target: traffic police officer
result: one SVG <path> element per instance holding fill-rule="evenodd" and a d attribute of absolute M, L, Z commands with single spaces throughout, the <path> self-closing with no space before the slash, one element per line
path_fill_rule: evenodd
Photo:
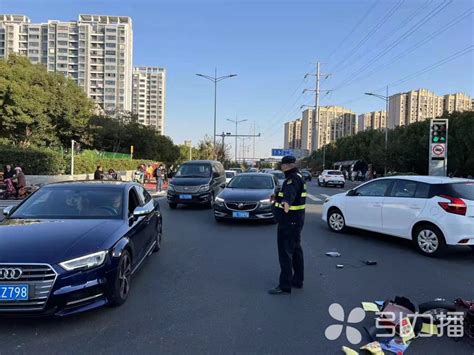
<path fill-rule="evenodd" d="M 295 156 L 284 156 L 281 162 L 281 169 L 285 174 L 285 180 L 281 190 L 275 200 L 274 209 L 275 216 L 278 223 L 278 250 L 281 272 L 278 286 L 268 291 L 271 294 L 290 294 L 292 288 L 302 288 L 304 279 L 304 266 L 303 251 L 301 245 L 301 232 L 304 224 L 305 212 L 306 190 L 306 185 L 303 177 L 297 169 Z"/>

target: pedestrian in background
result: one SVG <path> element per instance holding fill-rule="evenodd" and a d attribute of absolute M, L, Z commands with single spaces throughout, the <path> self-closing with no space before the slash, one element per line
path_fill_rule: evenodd
<path fill-rule="evenodd" d="M 156 190 L 157 192 L 161 192 L 163 187 L 164 177 L 165 179 L 165 174 L 164 170 L 163 165 L 159 164 L 161 165 L 155 170 L 154 175 L 156 179 Z"/>
<path fill-rule="evenodd" d="M 94 173 L 94 180 L 103 180 L 104 176 L 103 170 L 102 166 L 98 165 L 100 166 L 97 166 L 96 171 Z"/>
<path fill-rule="evenodd" d="M 13 170 L 11 165 L 7 164 L 4 168 L 4 172 L 3 179 L 9 179 L 13 178 L 13 177 L 15 173 Z"/>
<path fill-rule="evenodd" d="M 270 294 L 274 295 L 287 294 L 291 293 L 292 288 L 302 288 L 304 280 L 304 261 L 303 252 L 301 244 L 301 233 L 304 225 L 305 213 L 306 191 L 306 185 L 303 177 L 296 167 L 296 158 L 292 156 L 284 156 L 281 162 L 281 169 L 285 175 L 285 180 L 282 187 L 275 200 L 274 209 L 275 217 L 278 223 L 277 234 L 277 240 L 279 260 L 281 272 L 280 271 L 279 285 L 269 290 Z"/>
<path fill-rule="evenodd" d="M 15 167 L 14 172 L 15 170 L 15 174 L 13 178 L 16 191 L 16 198 L 26 195 L 26 177 L 20 167 Z"/>

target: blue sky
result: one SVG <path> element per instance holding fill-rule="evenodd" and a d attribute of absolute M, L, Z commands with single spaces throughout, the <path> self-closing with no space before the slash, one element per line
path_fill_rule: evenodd
<path fill-rule="evenodd" d="M 216 66 L 219 74 L 237 73 L 237 77 L 219 83 L 218 102 L 218 132 L 234 130 L 234 125 L 225 119 L 249 119 L 240 127 L 239 132 L 251 133 L 253 121 L 263 136 L 257 140 L 257 157 L 268 156 L 271 147 L 280 147 L 283 143 L 283 122 L 299 117 L 301 104 L 312 104 L 314 100 L 311 93 L 301 95 L 302 89 L 315 87 L 313 78 L 303 79 L 304 74 L 313 71 L 316 60 L 323 61 L 322 71 L 333 75 L 322 83 L 322 89 L 339 88 L 321 99 L 321 105 L 343 105 L 360 113 L 384 108 L 384 102 L 371 97 L 364 97 L 363 92 L 379 90 L 383 94 L 385 84 L 402 83 L 390 87 L 390 94 L 422 87 L 430 89 L 440 95 L 459 91 L 474 96 L 473 50 L 439 67 L 412 78 L 400 80 L 465 49 L 472 49 L 474 32 L 471 0 L 331 0 L 295 1 L 239 0 L 233 1 L 133 0 L 0 0 L 0 13 L 27 14 L 35 23 L 52 19 L 68 20 L 77 19 L 78 13 L 90 13 L 132 16 L 134 29 L 134 64 L 164 66 L 168 72 L 166 133 L 178 144 L 189 138 L 196 142 L 206 134 L 212 135 L 213 123 L 213 88 L 211 83 L 193 75 L 197 73 L 212 74 Z M 408 49 L 452 22 L 453 26 L 409 53 Z M 390 50 L 386 50 L 414 26 L 418 26 Z M 437 9 L 441 11 L 422 25 L 423 19 Z M 388 52 L 374 62 L 370 61 L 384 51 Z M 470 9 L 471 15 L 455 21 Z"/>

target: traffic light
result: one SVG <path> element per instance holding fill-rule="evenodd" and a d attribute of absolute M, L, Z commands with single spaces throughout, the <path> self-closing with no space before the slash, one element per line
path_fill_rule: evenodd
<path fill-rule="evenodd" d="M 435 122 L 431 127 L 431 131 L 432 143 L 446 143 L 447 139 L 447 130 L 446 123 L 444 122 Z"/>

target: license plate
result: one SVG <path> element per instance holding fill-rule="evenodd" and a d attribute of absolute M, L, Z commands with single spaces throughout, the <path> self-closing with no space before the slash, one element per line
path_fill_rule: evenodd
<path fill-rule="evenodd" d="M 249 218 L 249 212 L 233 212 L 233 217 L 236 218 Z"/>
<path fill-rule="evenodd" d="M 188 200 L 192 199 L 192 195 L 186 194 L 183 194 L 179 195 L 179 198 L 182 200 Z"/>
<path fill-rule="evenodd" d="M 24 284 L 19 284 L 13 285 L 9 284 L 11 285 L 0 285 L 0 301 L 9 301 L 24 300 L 28 300 L 29 286 L 30 285 Z"/>

